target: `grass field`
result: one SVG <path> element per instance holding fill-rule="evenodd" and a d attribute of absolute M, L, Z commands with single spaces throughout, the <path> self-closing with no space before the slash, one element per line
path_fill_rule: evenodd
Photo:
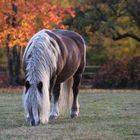
<path fill-rule="evenodd" d="M 61 116 L 58 120 L 50 122 L 48 125 L 41 125 L 34 127 L 29 126 L 25 123 L 23 110 L 22 105 L 22 94 L 18 93 L 0 93 L 0 140 L 42 140 L 139 140 L 140 138 L 140 91 L 103 91 L 99 92 L 80 92 L 80 105 L 81 105 L 79 118 L 72 120 L 67 116 Z"/>

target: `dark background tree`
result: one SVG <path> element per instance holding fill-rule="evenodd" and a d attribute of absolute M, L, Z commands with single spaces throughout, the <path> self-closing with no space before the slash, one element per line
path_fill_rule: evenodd
<path fill-rule="evenodd" d="M 75 9 L 76 15 L 76 17 L 68 20 L 64 23 L 70 26 L 70 28 L 75 30 L 82 34 L 85 38 L 88 43 L 88 64 L 102 64 L 107 61 L 113 59 L 120 59 L 126 57 L 131 57 L 136 56 L 140 54 L 140 1 L 138 0 L 112 0 L 80 0 L 80 1 Z"/>
<path fill-rule="evenodd" d="M 140 1 L 138 0 L 83 0 L 79 0 L 75 9 L 76 16 L 66 21 L 65 24 L 71 26 L 69 28 L 77 31 L 82 34 L 86 41 L 87 45 L 87 65 L 100 65 L 101 67 L 97 73 L 93 77 L 91 82 L 94 88 L 140 88 L 139 79 L 139 73 L 138 66 L 139 68 L 140 45 Z"/>

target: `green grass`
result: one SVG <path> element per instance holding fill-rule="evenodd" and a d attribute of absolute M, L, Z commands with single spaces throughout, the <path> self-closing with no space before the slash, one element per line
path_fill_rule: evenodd
<path fill-rule="evenodd" d="M 107 92 L 92 93 L 84 92 L 80 93 L 80 116 L 76 119 L 72 120 L 66 116 L 61 116 L 58 120 L 50 122 L 48 125 L 41 125 L 34 127 L 29 126 L 25 123 L 23 110 L 22 105 L 22 94 L 13 93 L 9 94 L 0 94 L 0 140 L 30 140 L 136 140 L 140 139 L 140 91 L 105 91 Z"/>

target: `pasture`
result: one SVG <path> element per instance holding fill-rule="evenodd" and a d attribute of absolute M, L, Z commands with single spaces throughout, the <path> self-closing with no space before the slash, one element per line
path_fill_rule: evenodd
<path fill-rule="evenodd" d="M 0 140 L 59 140 L 125 140 L 123 139 L 132 140 L 136 140 L 140 139 L 140 91 L 134 90 L 123 90 L 125 91 L 119 90 L 111 91 L 80 92 L 80 114 L 77 119 L 71 120 L 67 115 L 61 116 L 57 121 L 52 121 L 47 125 L 40 125 L 35 127 L 29 126 L 25 123 L 23 110 L 22 105 L 22 93 L 0 93 Z"/>

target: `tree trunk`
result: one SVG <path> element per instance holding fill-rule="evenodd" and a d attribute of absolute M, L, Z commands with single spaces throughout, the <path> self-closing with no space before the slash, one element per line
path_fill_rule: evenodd
<path fill-rule="evenodd" d="M 20 58 L 21 54 L 20 56 L 21 51 L 21 47 L 17 46 L 14 46 L 12 51 L 13 55 L 13 63 L 14 75 L 13 79 L 15 79 L 13 81 L 14 85 L 18 85 L 22 82 L 20 82 L 21 78 L 20 80 L 21 68 L 21 56 Z"/>
<path fill-rule="evenodd" d="M 7 68 L 8 78 L 8 85 L 12 85 L 13 83 L 13 64 L 12 57 L 10 51 L 9 44 L 10 36 L 8 33 L 6 40 L 6 48 L 7 62 L 7 66 L 8 70 Z"/>
<path fill-rule="evenodd" d="M 19 84 L 20 82 L 20 78 L 21 62 L 20 64 L 21 58 L 21 47 L 17 46 L 15 46 L 12 48 L 9 47 L 10 35 L 11 34 L 8 34 L 6 40 L 6 49 L 7 61 L 7 65 L 8 71 L 7 69 L 8 75 L 8 84 L 14 86 Z M 16 15 L 18 11 L 16 4 L 15 5 L 14 1 L 11 1 L 11 6 L 14 13 L 12 16 L 10 13 L 7 13 L 6 23 L 8 28 L 11 26 L 14 28 L 18 27 L 17 26 L 16 17 Z M 11 22 L 12 20 L 12 24 Z"/>

